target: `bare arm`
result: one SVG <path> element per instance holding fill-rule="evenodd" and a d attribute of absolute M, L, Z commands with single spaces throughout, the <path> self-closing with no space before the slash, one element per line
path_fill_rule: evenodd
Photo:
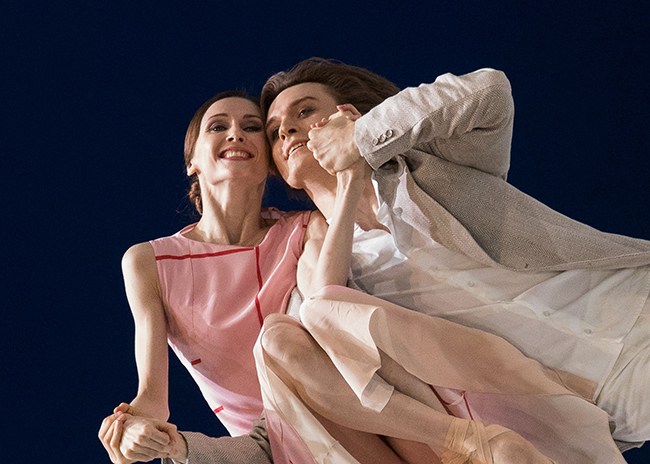
<path fill-rule="evenodd" d="M 307 230 L 305 245 L 305 249 L 298 263 L 298 287 L 304 295 L 309 296 L 328 285 L 346 285 L 349 273 L 356 208 L 364 188 L 365 162 L 360 160 L 347 169 L 337 172 L 337 191 L 335 204 L 329 227 L 328 228 L 321 213 L 314 214 Z"/>
<path fill-rule="evenodd" d="M 124 421 L 116 420 L 118 412 L 150 417 L 164 422 L 169 417 L 168 400 L 168 355 L 166 339 L 167 328 L 153 248 L 148 242 L 132 246 L 124 255 L 122 265 L 127 297 L 135 322 L 135 351 L 139 382 L 137 395 L 130 405 L 123 403 L 116 408 L 114 414 L 105 418 L 99 432 L 99 438 L 109 454 L 112 462 L 119 464 L 127 464 L 134 461 L 126 457 L 120 449 Z"/>
<path fill-rule="evenodd" d="M 135 354 L 139 380 L 137 395 L 131 403 L 136 414 L 152 417 L 164 421 L 169 417 L 168 400 L 168 366 L 167 327 L 153 248 L 148 242 L 132 246 L 125 254 L 122 263 L 126 292 L 135 323 Z"/>

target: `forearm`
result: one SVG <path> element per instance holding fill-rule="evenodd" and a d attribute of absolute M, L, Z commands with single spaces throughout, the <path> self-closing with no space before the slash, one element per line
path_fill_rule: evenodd
<path fill-rule="evenodd" d="M 415 147 L 453 162 L 470 166 L 498 176 L 504 176 L 508 166 L 514 109 L 509 81 L 502 72 L 490 69 L 484 69 L 462 76 L 447 74 L 438 77 L 435 82 L 405 89 L 382 103 L 355 122 L 355 139 L 362 155 L 375 170 L 390 159 Z"/>
<path fill-rule="evenodd" d="M 353 174 L 347 171 L 338 173 L 337 193 L 334 209 L 313 277 L 314 283 L 314 288 L 319 289 L 328 285 L 345 285 L 348 279 L 352 249 L 353 236 L 355 224 L 356 209 L 362 192 L 363 184 L 355 180 Z"/>
<path fill-rule="evenodd" d="M 234 437 L 223 437 L 215 438 L 194 432 L 181 432 L 187 443 L 187 456 L 185 461 L 176 460 L 175 462 L 187 462 L 187 464 L 211 464 L 216 463 L 231 464 L 256 463 L 272 463 L 270 445 L 264 429 L 264 436 L 256 435 L 255 430 L 251 434 Z M 162 462 L 171 463 L 171 460 Z"/>

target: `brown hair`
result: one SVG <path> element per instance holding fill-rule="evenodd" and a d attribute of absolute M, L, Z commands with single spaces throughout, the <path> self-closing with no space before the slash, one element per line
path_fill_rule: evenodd
<path fill-rule="evenodd" d="M 337 104 L 349 103 L 354 105 L 363 115 L 387 98 L 398 93 L 400 89 L 394 84 L 385 78 L 366 69 L 346 64 L 336 60 L 313 57 L 299 63 L 288 71 L 277 73 L 267 80 L 262 90 L 261 97 L 261 104 L 262 110 L 265 115 L 275 98 L 284 90 L 298 84 L 312 82 L 326 84 Z"/>
<path fill-rule="evenodd" d="M 217 101 L 227 98 L 240 98 L 245 99 L 253 103 L 260 108 L 260 102 L 258 98 L 249 95 L 246 91 L 238 90 L 231 90 L 218 93 L 207 101 L 198 109 L 189 123 L 185 138 L 184 149 L 185 168 L 189 168 L 194 155 L 195 148 L 200 132 L 200 127 L 203 117 L 209 108 Z M 190 188 L 188 194 L 189 200 L 195 207 L 200 214 L 202 214 L 202 205 L 201 192 L 198 177 L 194 173 L 190 178 Z"/>

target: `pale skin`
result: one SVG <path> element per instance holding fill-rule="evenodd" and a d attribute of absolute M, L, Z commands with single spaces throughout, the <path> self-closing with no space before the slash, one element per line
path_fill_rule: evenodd
<path fill-rule="evenodd" d="M 307 332 L 297 327 L 291 328 L 292 322 L 277 316 L 278 323 L 264 333 L 262 337 L 268 337 L 268 351 L 280 356 L 269 356 L 271 366 L 287 382 L 309 407 L 336 423 L 358 430 L 390 437 L 389 442 L 405 461 L 411 463 L 438 462 L 418 444 L 426 443 L 438 456 L 443 453 L 446 434 L 452 418 L 444 413 L 428 386 L 390 362 L 390 358 L 384 357 L 381 373 L 397 388 L 380 414 L 363 408 L 327 356 L 313 341 Z M 346 194 L 340 185 L 342 173 L 354 166 L 356 170 L 368 173 L 370 167 L 362 160 L 354 139 L 354 124 L 360 115 L 352 105 L 338 105 L 325 86 L 319 83 L 303 83 L 288 88 L 279 94 L 269 108 L 267 130 L 274 160 L 282 176 L 292 187 L 304 189 L 325 216 L 332 219 L 332 225 L 356 221 L 365 229 L 382 227 L 375 219 L 378 203 L 368 175 L 363 180 L 364 188 L 356 191 L 355 205 L 346 211 L 354 211 L 354 215 L 341 216 L 340 204 L 346 202 L 339 197 Z M 550 462 L 528 442 L 513 432 L 507 432 L 489 441 L 494 454 L 494 462 L 545 463 Z M 293 341 L 302 337 L 305 349 L 299 352 L 298 359 L 292 359 L 297 350 L 283 350 L 289 344 L 281 342 L 283 337 Z M 351 251 L 352 229 L 345 229 L 348 234 L 344 247 L 337 248 L 342 254 Z M 285 366 L 309 366 L 309 369 L 292 368 L 289 376 L 285 370 Z M 277 339 L 269 335 L 277 326 L 281 327 Z M 310 361 L 303 363 L 298 361 L 308 353 Z M 331 402 L 332 391 L 336 391 L 336 404 Z"/>
<path fill-rule="evenodd" d="M 301 354 L 310 357 L 310 373 L 302 377 L 286 376 L 287 380 L 309 406 L 322 415 L 326 427 L 342 443 L 349 437 L 350 452 L 362 462 L 439 462 L 431 450 L 439 454 L 444 450 L 444 440 L 451 418 L 440 411 L 440 405 L 428 386 L 405 372 L 388 358 L 383 360 L 381 375 L 388 379 L 398 389 L 382 412 L 376 413 L 363 409 L 350 389 L 348 395 L 339 395 L 348 388 L 325 354 L 312 345 Z M 274 158 L 282 174 L 292 186 L 305 188 L 322 211 L 331 217 L 332 223 L 326 238 L 322 237 L 323 225 L 312 228 L 312 242 L 307 242 L 299 267 L 298 283 L 304 293 L 309 295 L 324 285 L 345 283 L 349 266 L 354 219 L 365 228 L 384 228 L 375 219 L 377 200 L 371 186 L 366 163 L 362 161 L 343 171 L 338 171 L 334 179 L 316 163 L 309 162 L 314 159 L 308 147 L 302 146 L 291 152 L 292 145 L 306 143 L 312 135 L 308 132 L 314 124 L 314 133 L 327 128 L 323 113 L 332 114 L 333 100 L 312 112 L 311 120 L 298 115 L 293 122 L 283 118 L 277 129 L 278 139 L 283 138 L 283 148 L 276 153 L 277 144 L 272 141 Z M 519 454 L 509 455 L 517 446 L 498 446 L 505 441 L 498 436 L 494 445 L 495 462 L 548 462 Z M 342 119 L 353 122 L 358 116 L 353 108 L 344 108 L 331 120 L 335 123 L 329 129 L 336 127 L 338 122 L 343 122 L 340 127 L 350 127 Z M 277 316 L 278 321 L 263 335 L 284 330 L 283 326 L 293 324 Z M 338 393 L 336 406 L 327 401 L 327 390 L 336 389 Z M 303 332 L 303 345 L 306 349 L 313 340 L 303 328 L 293 326 Z M 281 374 L 283 359 L 271 359 L 271 363 Z M 320 154 L 321 162 L 329 151 L 309 143 Z M 376 434 L 383 435 L 392 448 L 386 447 Z M 294 333 L 290 337 L 293 343 L 300 344 Z M 333 171 L 342 165 L 333 164 L 329 169 Z M 272 123 L 273 109 L 273 105 L 269 116 Z M 397 459 L 393 451 L 397 452 L 402 460 Z M 311 179 L 304 173 L 315 174 Z M 292 162 L 294 170 L 287 169 Z M 299 157 L 308 152 L 309 157 Z M 269 124 L 269 131 L 276 130 Z M 306 141 L 299 140 L 306 135 Z M 315 182 L 313 177 L 323 181 Z M 523 445 L 515 440 L 515 445 Z"/>
<path fill-rule="evenodd" d="M 261 204 L 265 181 L 269 172 L 269 154 L 259 107 L 243 98 L 227 98 L 215 102 L 207 111 L 203 117 L 191 164 L 187 167 L 187 175 L 198 175 L 203 205 L 203 214 L 196 227 L 187 233 L 186 237 L 198 241 L 227 245 L 254 246 L 261 242 L 274 222 L 260 218 Z M 135 351 L 139 382 L 137 395 L 129 404 L 123 403 L 103 422 L 98 434 L 113 463 L 120 464 L 170 457 L 182 462 L 186 460 L 187 452 L 185 442 L 172 424 L 165 423 L 169 416 L 168 399 L 168 366 L 167 331 L 161 290 L 153 249 L 149 243 L 142 243 L 129 248 L 122 261 L 126 292 L 136 326 Z M 319 250 L 326 228 L 323 216 L 316 212 L 312 216 L 305 235 L 305 250 Z M 314 265 L 302 264 L 302 272 L 308 277 L 313 271 Z"/>

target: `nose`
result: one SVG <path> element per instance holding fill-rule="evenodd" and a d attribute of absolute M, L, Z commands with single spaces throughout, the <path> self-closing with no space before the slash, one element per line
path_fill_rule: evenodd
<path fill-rule="evenodd" d="M 297 130 L 295 126 L 290 122 L 292 121 L 283 120 L 280 125 L 279 129 L 278 130 L 278 135 L 281 141 L 284 141 L 288 136 L 297 132 Z"/>
<path fill-rule="evenodd" d="M 230 129 L 227 139 L 228 141 L 232 142 L 236 141 L 243 142 L 245 138 L 245 132 L 240 128 L 235 125 Z"/>

